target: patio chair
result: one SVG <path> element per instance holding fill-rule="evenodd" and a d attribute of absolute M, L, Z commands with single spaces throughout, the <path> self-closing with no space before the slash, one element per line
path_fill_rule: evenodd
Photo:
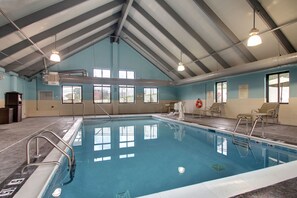
<path fill-rule="evenodd" d="M 194 114 L 198 114 L 201 118 L 202 115 L 206 116 L 208 112 L 211 116 L 215 116 L 213 115 L 216 114 L 220 116 L 221 114 L 221 107 L 222 103 L 213 103 L 209 108 L 204 110 L 205 109 L 195 109 L 193 112 L 193 116 L 194 118 Z"/>
<path fill-rule="evenodd" d="M 255 110 L 255 109 L 250 112 L 252 113 L 242 113 L 237 115 L 237 119 L 241 119 L 240 118 L 246 121 L 247 122 L 251 122 L 255 121 L 256 118 L 260 116 L 261 117 L 264 119 L 265 117 L 265 121 L 266 125 L 268 122 L 268 118 L 269 118 L 273 119 L 273 123 L 278 123 L 278 117 L 279 107 L 279 103 L 263 103 L 263 104 L 259 109 Z"/>
<path fill-rule="evenodd" d="M 265 119 L 266 125 L 269 117 L 270 118 L 273 120 L 273 123 L 278 123 L 279 105 L 279 103 L 262 103 L 264 104 L 260 108 L 256 110 L 252 110 L 252 112 L 251 112 L 253 116 L 261 116 Z"/>

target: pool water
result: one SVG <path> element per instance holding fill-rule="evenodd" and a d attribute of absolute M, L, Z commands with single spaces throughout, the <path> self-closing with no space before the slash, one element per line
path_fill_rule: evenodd
<path fill-rule="evenodd" d="M 62 187 L 62 198 L 80 198 L 85 197 L 89 198 L 110 197 L 135 197 L 149 194 L 234 175 L 292 161 L 297 159 L 297 154 L 295 150 L 253 141 L 248 141 L 241 139 L 236 139 L 237 142 L 243 142 L 243 144 L 233 144 L 234 140 L 231 136 L 211 130 L 202 129 L 151 118 L 146 119 L 124 120 L 119 119 L 107 122 L 97 121 L 85 121 L 82 129 L 78 134 L 73 144 L 76 158 L 76 169 L 75 176 L 72 182 Z"/>

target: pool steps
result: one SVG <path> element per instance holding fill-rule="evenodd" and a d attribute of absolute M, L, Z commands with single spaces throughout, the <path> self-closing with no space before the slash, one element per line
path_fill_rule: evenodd
<path fill-rule="evenodd" d="M 22 173 L 24 173 L 24 171 L 27 167 L 32 166 L 49 165 L 53 164 L 56 165 L 60 165 L 60 162 L 56 161 L 40 162 L 31 162 L 30 151 L 30 144 L 35 138 L 36 140 L 36 153 L 35 157 L 37 157 L 37 158 L 41 156 L 39 153 L 39 139 L 43 139 L 45 140 L 53 146 L 65 156 L 68 160 L 68 169 L 71 174 L 73 168 L 75 165 L 75 159 L 74 152 L 73 148 L 54 132 L 49 130 L 45 130 L 30 138 L 27 142 L 26 149 L 26 153 L 27 165 L 22 169 Z M 43 134 L 50 134 L 54 137 L 56 138 L 63 144 L 70 149 L 71 153 L 71 157 L 68 155 L 66 151 L 61 148 L 50 139 Z"/>
<path fill-rule="evenodd" d="M 233 131 L 233 136 L 236 132 L 238 127 L 242 120 L 245 120 L 246 122 L 246 126 L 248 130 L 248 120 L 252 119 L 250 118 L 252 117 L 248 114 L 239 114 L 237 117 L 237 122 Z M 264 138 L 265 136 L 263 130 L 263 120 L 262 116 L 258 115 L 253 123 L 252 127 L 249 133 L 247 133 L 248 136 L 252 136 L 253 133 L 255 128 L 258 121 L 261 121 L 262 123 L 262 137 Z"/>

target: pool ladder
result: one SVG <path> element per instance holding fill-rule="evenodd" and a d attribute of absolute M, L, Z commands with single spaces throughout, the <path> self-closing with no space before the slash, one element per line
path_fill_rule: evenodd
<path fill-rule="evenodd" d="M 72 103 L 72 116 L 74 121 L 75 117 L 74 110 L 74 105 L 77 104 L 81 104 L 82 106 L 82 116 L 84 120 L 85 109 L 85 105 L 84 102 L 80 102 L 82 103 Z"/>
<path fill-rule="evenodd" d="M 257 116 L 254 122 L 253 123 L 252 127 L 249 133 L 246 134 L 251 137 L 253 133 L 257 123 L 260 120 L 262 123 L 262 137 L 264 137 L 263 124 L 263 120 L 262 116 Z M 235 127 L 233 131 L 233 136 L 236 132 L 238 127 L 242 120 L 246 120 L 246 121 L 250 118 L 243 116 L 240 117 L 239 116 Z"/>
<path fill-rule="evenodd" d="M 34 166 L 47 165 L 54 164 L 59 165 L 61 164 L 57 161 L 39 162 L 31 162 L 30 153 L 30 144 L 35 138 L 36 140 L 36 155 L 33 157 L 38 158 L 41 156 L 39 152 L 39 139 L 43 139 L 47 141 L 49 143 L 55 148 L 59 151 L 67 158 L 68 162 L 68 169 L 71 174 L 72 172 L 72 170 L 75 166 L 75 159 L 74 152 L 73 148 L 54 132 L 49 130 L 45 130 L 40 133 L 39 134 L 32 137 L 27 141 L 26 150 L 26 157 L 27 165 L 23 168 L 22 173 L 24 170 L 24 169 L 30 166 Z M 70 155 L 50 139 L 42 134 L 46 134 L 45 133 L 51 134 L 52 135 L 62 142 L 65 146 L 69 148 L 71 152 L 71 157 L 69 156 Z"/>
<path fill-rule="evenodd" d="M 263 124 L 263 120 L 262 116 L 257 116 L 254 122 L 253 123 L 252 127 L 249 133 L 247 133 L 248 137 L 247 139 L 243 138 L 244 139 L 236 138 L 235 134 L 239 125 L 243 119 L 244 120 L 247 122 L 250 117 L 243 115 L 240 116 L 238 116 L 238 119 L 235 127 L 233 131 L 233 135 L 232 142 L 235 146 L 236 145 L 243 147 L 247 149 L 250 149 L 250 137 L 251 137 L 253 133 L 257 123 L 259 120 L 262 121 L 262 137 L 264 138 Z M 246 123 L 246 124 L 248 128 L 248 123 Z"/>

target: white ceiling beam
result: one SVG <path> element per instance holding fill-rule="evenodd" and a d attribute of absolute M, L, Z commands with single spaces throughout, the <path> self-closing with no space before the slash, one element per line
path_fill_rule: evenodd
<path fill-rule="evenodd" d="M 114 42 L 117 42 L 118 40 L 123 27 L 128 15 L 130 10 L 132 6 L 133 0 L 127 0 L 127 1 L 124 5 L 122 9 L 122 15 L 120 19 L 119 18 L 118 26 L 116 30 L 115 35 Z"/>

